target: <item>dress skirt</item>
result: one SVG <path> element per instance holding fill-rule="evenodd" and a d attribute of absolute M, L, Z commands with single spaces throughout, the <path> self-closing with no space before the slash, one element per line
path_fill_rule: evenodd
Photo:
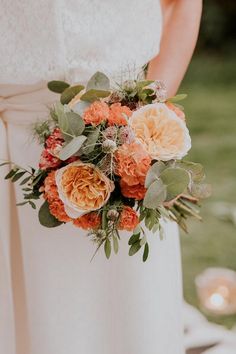
<path fill-rule="evenodd" d="M 150 248 L 150 254 L 146 263 L 142 263 L 141 254 L 128 257 L 128 241 L 130 234 L 122 231 L 119 253 L 107 260 L 102 251 L 90 262 L 95 246 L 88 238 L 85 232 L 69 224 L 52 229 L 45 228 L 39 224 L 37 214 L 29 205 L 16 207 L 16 203 L 22 201 L 22 192 L 17 184 L 12 185 L 4 178 L 9 166 L 0 167 L 0 354 L 183 354 L 182 297 L 182 284 L 178 229 L 173 222 L 163 222 L 165 237 L 161 241 L 158 234 L 147 232 Z M 32 86 L 0 85 L 0 159 L 11 161 L 24 167 L 31 166 L 37 168 L 41 148 L 32 138 L 31 126 L 38 119 L 46 118 L 50 105 L 59 97 L 46 89 L 45 82 Z"/>

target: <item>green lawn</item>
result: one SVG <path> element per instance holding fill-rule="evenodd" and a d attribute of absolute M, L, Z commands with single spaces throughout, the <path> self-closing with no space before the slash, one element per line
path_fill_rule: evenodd
<path fill-rule="evenodd" d="M 181 238 L 183 261 L 184 283 L 184 292 L 186 300 L 190 303 L 199 306 L 194 283 L 195 276 L 208 267 L 215 266 L 227 267 L 236 270 L 236 227 L 232 224 L 217 219 L 211 212 L 211 203 L 218 201 L 236 202 L 236 66 L 234 60 L 215 58 L 200 57 L 193 60 L 182 86 L 180 92 L 188 93 L 188 97 L 184 102 L 188 125 L 192 136 L 192 149 L 188 159 L 202 163 L 205 167 L 208 182 L 212 183 L 213 193 L 211 198 L 205 202 L 202 209 L 203 223 L 193 221 L 189 223 L 189 235 L 183 234 Z M 209 317 L 209 319 L 230 327 L 236 324 L 236 315 L 223 317 Z"/>

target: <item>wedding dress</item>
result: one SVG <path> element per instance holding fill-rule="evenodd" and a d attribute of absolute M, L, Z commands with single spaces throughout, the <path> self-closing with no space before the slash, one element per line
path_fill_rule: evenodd
<path fill-rule="evenodd" d="M 0 354 L 183 354 L 182 325 L 181 309 L 182 305 L 180 257 L 177 225 L 169 222 L 164 224 L 165 236 L 161 242 L 158 234 L 148 233 L 151 252 L 148 260 L 144 265 L 139 254 L 128 257 L 128 233 L 122 233 L 120 252 L 107 261 L 102 251 L 89 263 L 94 250 L 94 245 L 81 230 L 68 224 L 54 229 L 46 229 L 39 224 L 36 212 L 27 206 L 15 207 L 16 202 L 22 201 L 20 188 L 3 179 L 8 167 L 0 167 Z M 47 117 L 49 106 L 59 97 L 46 89 L 46 81 L 52 79 L 65 79 L 71 82 L 84 82 L 97 70 L 105 72 L 115 80 L 128 78 L 134 69 L 138 72 L 140 68 L 158 53 L 162 26 L 160 5 L 158 0 L 39 0 L 0 0 L 1 9 L 0 16 L 0 159 L 8 159 L 24 166 L 37 166 L 41 148 L 31 138 L 31 125 L 35 120 Z"/>

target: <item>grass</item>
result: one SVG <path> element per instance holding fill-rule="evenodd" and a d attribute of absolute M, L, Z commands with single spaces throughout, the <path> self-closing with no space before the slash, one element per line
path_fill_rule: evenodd
<path fill-rule="evenodd" d="M 230 268 L 236 271 L 236 227 L 232 224 L 217 219 L 211 212 L 211 203 L 218 201 L 236 202 L 236 83 L 236 68 L 234 58 L 228 60 L 214 57 L 195 57 L 191 64 L 180 91 L 188 93 L 188 97 L 184 103 L 189 127 L 192 138 L 192 149 L 189 155 L 190 160 L 202 163 L 205 167 L 208 182 L 212 183 L 213 193 L 211 198 L 205 202 L 202 211 L 204 222 L 200 223 L 191 220 L 189 227 L 190 235 L 181 235 L 184 282 L 184 294 L 187 301 L 195 306 L 200 307 L 195 288 L 194 278 L 206 268 L 218 266 Z M 207 316 L 210 320 L 224 325 L 230 328 L 236 324 L 236 313 L 235 316 Z"/>

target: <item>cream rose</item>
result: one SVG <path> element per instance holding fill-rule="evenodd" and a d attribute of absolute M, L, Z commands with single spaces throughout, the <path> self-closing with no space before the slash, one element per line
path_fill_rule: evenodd
<path fill-rule="evenodd" d="M 99 209 L 107 202 L 114 187 L 114 183 L 109 179 L 97 168 L 93 165 L 76 161 L 58 170 L 57 171 L 55 177 L 56 183 L 58 190 L 59 197 L 64 204 L 65 210 L 68 216 L 72 218 L 76 218 L 87 212 Z"/>
<path fill-rule="evenodd" d="M 180 159 L 184 157 L 191 147 L 191 139 L 185 123 L 177 116 L 175 112 L 170 109 L 163 103 L 155 103 L 144 106 L 133 113 L 129 120 L 129 124 L 133 130 L 138 141 L 140 141 L 145 149 L 153 159 L 165 161 L 173 159 Z"/>

